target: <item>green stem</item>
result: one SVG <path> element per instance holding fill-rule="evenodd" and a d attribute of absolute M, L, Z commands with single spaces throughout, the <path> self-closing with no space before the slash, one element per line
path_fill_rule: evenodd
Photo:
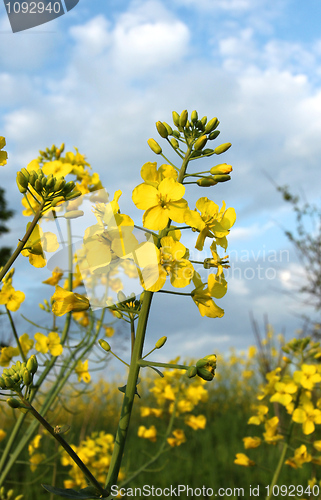
<path fill-rule="evenodd" d="M 23 249 L 30 236 L 36 225 L 41 217 L 43 208 L 45 204 L 45 201 L 43 201 L 40 206 L 28 228 L 24 236 L 20 241 L 16 249 L 0 272 L 0 283 L 11 267 Z"/>
<path fill-rule="evenodd" d="M 6 311 L 9 318 L 10 323 L 12 328 L 13 334 L 17 344 L 20 354 L 22 358 L 25 363 L 27 362 L 27 359 L 20 343 L 20 342 L 15 326 L 13 319 L 9 310 L 6 305 Z"/>
<path fill-rule="evenodd" d="M 189 368 L 189 366 L 177 364 L 165 363 L 150 361 L 144 360 L 142 359 L 138 361 L 138 362 L 141 367 L 152 366 L 167 368 L 179 369 L 188 370 Z"/>
<path fill-rule="evenodd" d="M 136 332 L 136 336 L 129 372 L 120 418 L 116 435 L 114 448 L 108 473 L 106 480 L 105 487 L 107 489 L 116 484 L 120 468 L 128 430 L 132 408 L 136 391 L 136 387 L 140 368 L 139 361 L 141 357 L 142 353 L 146 330 L 148 317 L 151 305 L 153 294 L 153 292 L 145 291 L 142 307 L 140 313 Z"/>

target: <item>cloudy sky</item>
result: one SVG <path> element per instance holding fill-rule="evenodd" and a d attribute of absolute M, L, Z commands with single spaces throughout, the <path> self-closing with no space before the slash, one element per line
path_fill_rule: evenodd
<path fill-rule="evenodd" d="M 104 186 L 111 195 L 118 189 L 122 189 L 121 209 L 139 220 L 141 214 L 133 211 L 131 191 L 140 181 L 140 166 L 147 161 L 157 161 L 146 142 L 151 136 L 157 139 L 156 120 L 171 122 L 171 112 L 197 109 L 200 116 L 219 117 L 221 133 L 217 143 L 231 142 L 234 146 L 219 159 L 234 166 L 232 181 L 209 189 L 191 188 L 186 196 L 193 203 L 199 196 L 208 196 L 220 205 L 223 200 L 237 211 L 237 221 L 230 234 L 229 251 L 232 266 L 228 275 L 229 291 L 219 304 L 226 310 L 223 319 L 202 319 L 192 301 L 185 297 L 174 298 L 159 294 L 154 298 L 149 331 L 150 346 L 159 336 L 168 335 L 169 340 L 162 352 L 164 359 L 177 354 L 184 356 L 226 351 L 233 346 L 240 349 L 254 342 L 248 314 L 250 311 L 262 326 L 265 313 L 278 332 L 284 330 L 289 338 L 300 325 L 299 315 L 312 312 L 290 292 L 304 280 L 300 264 L 283 234 L 282 227 L 293 229 L 295 218 L 273 185 L 288 184 L 293 194 L 300 194 L 310 201 L 318 201 L 320 185 L 321 129 L 321 8 L 319 0 L 300 1 L 296 0 L 145 0 L 80 0 L 79 4 L 67 14 L 47 24 L 19 33 L 12 34 L 4 5 L 0 5 L 0 135 L 7 137 L 8 165 L 1 169 L 1 185 L 6 188 L 8 203 L 16 212 L 7 241 L 14 246 L 23 233 L 26 221 L 20 214 L 20 195 L 15 184 L 16 171 L 25 166 L 47 146 L 64 142 L 68 151 L 77 146 L 101 177 Z M 28 296 L 22 311 L 27 315 L 39 290 L 37 270 L 27 267 L 27 260 L 21 257 L 16 267 L 20 275 L 16 282 Z M 41 279 L 48 277 L 49 270 L 40 271 Z M 208 168 L 216 163 L 210 158 Z M 28 327 L 20 322 L 21 331 Z"/>

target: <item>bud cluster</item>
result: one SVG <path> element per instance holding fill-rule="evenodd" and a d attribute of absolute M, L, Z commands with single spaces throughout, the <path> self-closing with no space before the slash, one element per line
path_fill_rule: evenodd
<path fill-rule="evenodd" d="M 106 302 L 107 307 L 112 311 L 115 317 L 119 318 L 123 318 L 123 313 L 132 314 L 138 314 L 141 308 L 142 302 L 143 294 L 141 294 L 140 300 L 137 300 L 135 294 L 133 293 L 126 297 L 126 295 L 122 291 L 118 291 L 117 296 L 118 304 L 116 305 L 110 300 Z"/>
<path fill-rule="evenodd" d="M 179 154 L 184 154 L 184 152 L 180 147 L 180 143 L 188 146 L 192 146 L 192 151 L 190 157 L 191 160 L 214 155 L 219 155 L 227 151 L 231 147 L 231 143 L 225 143 L 220 145 L 215 148 L 205 148 L 209 141 L 216 139 L 221 131 L 216 130 L 220 122 L 216 117 L 213 118 L 208 121 L 206 116 L 199 119 L 197 111 L 193 111 L 189 120 L 187 110 L 183 110 L 180 115 L 174 110 L 172 114 L 174 126 L 178 130 L 174 130 L 167 122 L 156 121 L 156 127 L 159 134 L 162 138 L 166 139 L 175 151 Z M 232 165 L 220 164 L 211 168 L 209 172 L 212 175 L 204 176 L 196 175 L 199 179 L 195 182 L 202 187 L 209 187 L 215 185 L 220 182 L 225 182 L 231 179 L 230 174 L 232 170 Z M 162 147 L 153 139 L 148 139 L 148 144 L 154 153 L 159 155 L 162 154 Z"/>
<path fill-rule="evenodd" d="M 58 160 L 63 152 L 65 148 L 65 144 L 63 142 L 59 148 L 58 148 L 53 144 L 51 148 L 47 147 L 45 151 L 39 150 L 40 155 L 38 158 L 38 162 L 41 163 L 45 160 L 47 163 L 47 161 L 51 161 Z"/>
<path fill-rule="evenodd" d="M 46 177 L 41 169 L 29 172 L 26 168 L 22 168 L 17 174 L 16 181 L 20 192 L 24 194 L 29 190 L 33 190 L 46 201 L 51 201 L 51 205 L 52 207 L 56 206 L 58 202 L 72 199 L 82 194 L 76 190 L 74 192 L 75 184 L 73 181 L 67 182 L 63 176 L 57 178 L 50 174 Z"/>
<path fill-rule="evenodd" d="M 2 376 L 0 376 L 0 388 L 4 390 L 10 390 L 20 392 L 23 386 L 30 386 L 33 382 L 33 378 L 38 368 L 38 364 L 36 356 L 32 355 L 27 361 L 22 363 L 18 360 L 15 365 L 13 365 L 9 368 L 5 368 L 3 371 Z"/>
<path fill-rule="evenodd" d="M 316 359 L 320 358 L 320 342 L 316 342 L 312 341 L 310 337 L 304 337 L 306 338 L 298 339 L 294 338 L 289 342 L 282 347 L 283 352 L 287 354 L 293 354 L 297 356 L 301 357 L 303 353 L 306 360 L 311 359 Z"/>
<path fill-rule="evenodd" d="M 214 378 L 215 374 L 216 364 L 216 354 L 211 354 L 213 355 L 208 355 L 203 358 L 197 361 L 195 366 L 191 365 L 187 371 L 187 375 L 190 379 L 197 375 L 201 378 L 206 381 L 210 381 Z"/>

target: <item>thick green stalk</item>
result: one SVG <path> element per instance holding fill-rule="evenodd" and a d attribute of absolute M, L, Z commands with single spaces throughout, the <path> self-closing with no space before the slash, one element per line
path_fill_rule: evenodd
<path fill-rule="evenodd" d="M 136 391 L 137 382 L 140 368 L 139 361 L 142 355 L 143 348 L 147 324 L 150 309 L 153 295 L 153 292 L 145 291 L 143 302 L 140 313 L 137 327 L 134 347 L 132 355 L 128 378 L 120 418 L 116 435 L 114 448 L 108 473 L 105 484 L 105 488 L 109 491 L 111 486 L 117 484 L 117 480 L 120 468 L 128 430 L 132 408 Z"/>

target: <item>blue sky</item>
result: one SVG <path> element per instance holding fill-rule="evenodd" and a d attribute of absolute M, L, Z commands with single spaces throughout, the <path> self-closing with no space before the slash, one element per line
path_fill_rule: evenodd
<path fill-rule="evenodd" d="M 4 6 L 0 4 L 0 135 L 6 136 L 9 161 L 1 173 L 9 205 L 17 211 L 7 242 L 13 245 L 22 234 L 26 221 L 20 214 L 20 195 L 15 185 L 15 172 L 37 156 L 38 149 L 65 141 L 68 151 L 77 146 L 101 177 L 105 187 L 112 196 L 116 189 L 122 188 L 121 210 L 132 214 L 131 190 L 140 182 L 139 170 L 142 164 L 155 159 L 146 142 L 149 137 L 157 137 L 155 122 L 159 120 L 170 122 L 172 110 L 197 109 L 200 115 L 217 116 L 221 121 L 219 143 L 232 142 L 233 146 L 224 156 L 224 161 L 233 165 L 233 181 L 206 191 L 194 188 L 189 191 L 189 201 L 206 195 L 219 204 L 224 200 L 237 211 L 237 220 L 229 239 L 229 249 L 233 258 L 228 294 L 219 303 L 225 310 L 225 317 L 217 320 L 201 319 L 194 304 L 181 297 L 174 301 L 162 295 L 155 297 L 150 342 L 165 334 L 171 338 L 162 351 L 164 358 L 179 353 L 186 356 L 191 352 L 201 355 L 235 346 L 239 350 L 254 341 L 248 316 L 251 310 L 261 324 L 265 313 L 278 332 L 284 329 L 289 337 L 299 325 L 298 314 L 312 312 L 289 293 L 304 282 L 302 270 L 280 227 L 293 228 L 294 220 L 290 207 L 284 203 L 267 176 L 280 185 L 288 184 L 293 193 L 303 193 L 311 202 L 319 199 L 321 143 L 321 55 L 320 2 L 252 0 L 164 0 L 132 1 L 81 0 L 67 15 L 28 31 L 12 34 Z M 16 267 L 22 275 L 21 287 L 30 297 L 24 306 L 26 315 L 36 291 L 37 270 L 29 268 L 22 256 Z M 49 274 L 42 270 L 43 280 Z"/>

